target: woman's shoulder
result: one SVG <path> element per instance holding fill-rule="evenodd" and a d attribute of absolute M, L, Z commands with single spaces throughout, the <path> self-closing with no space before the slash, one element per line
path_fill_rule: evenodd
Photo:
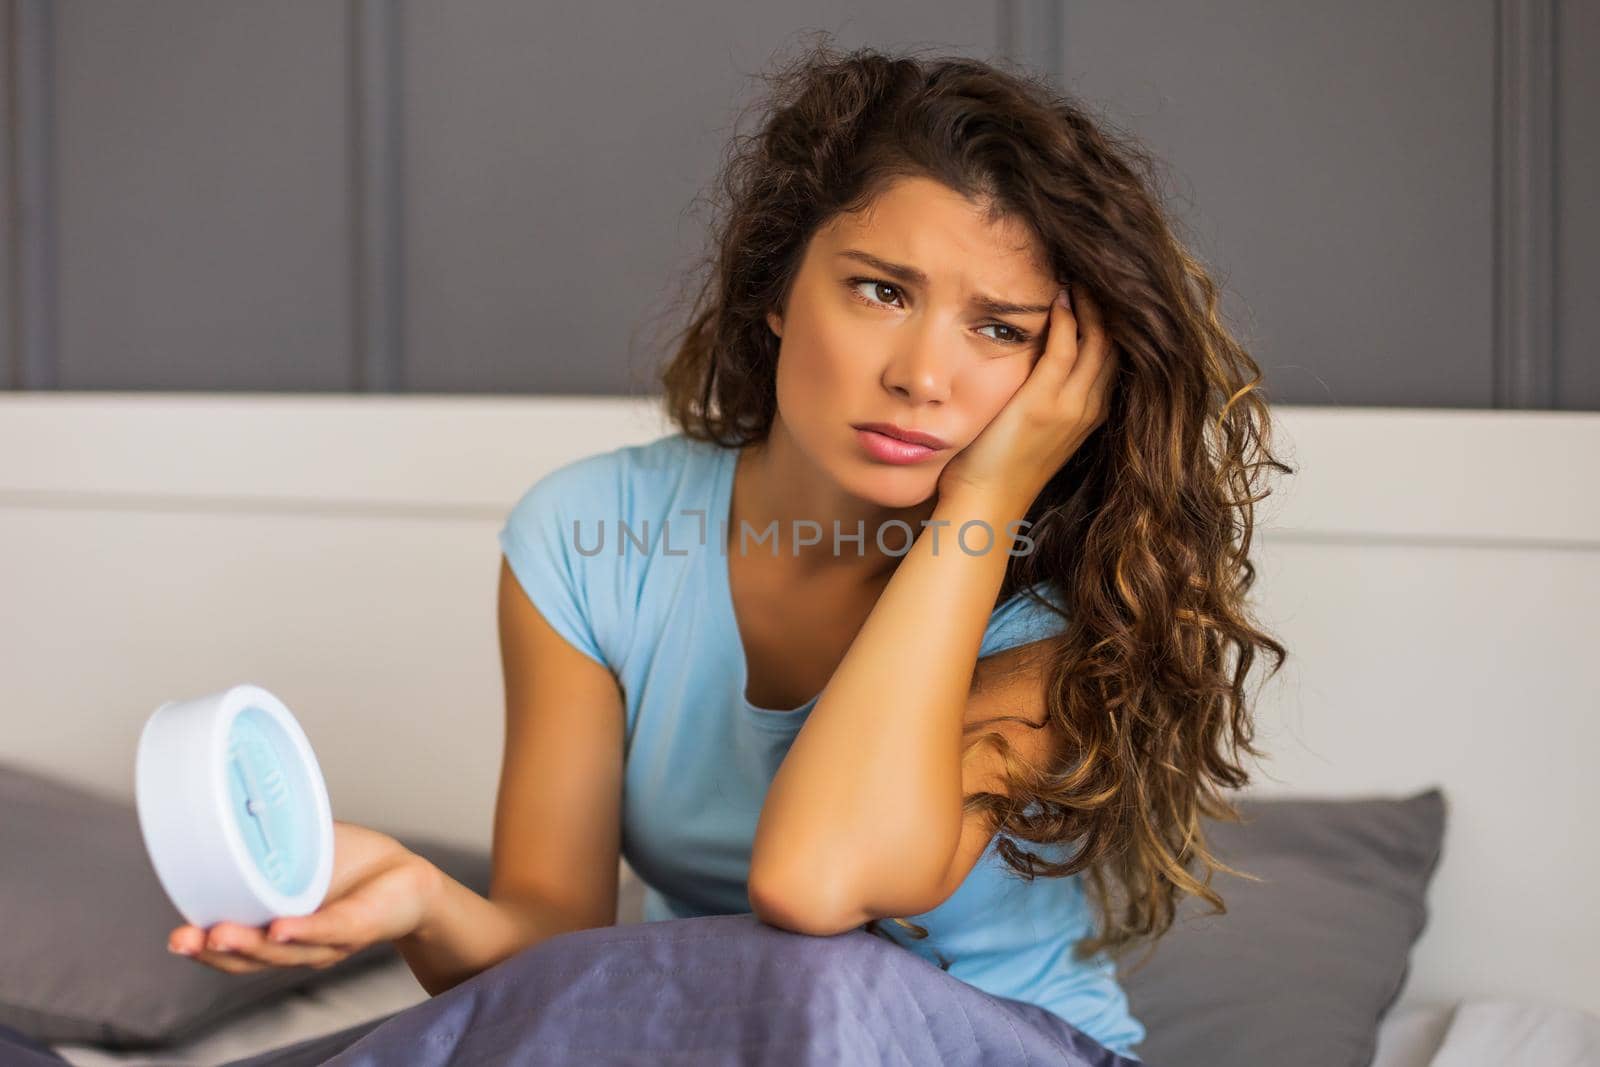
<path fill-rule="evenodd" d="M 569 460 L 549 469 L 524 491 L 505 517 L 506 537 L 560 548 L 565 556 L 576 539 L 585 545 L 621 543 L 624 529 L 636 540 L 655 540 L 670 525 L 680 524 L 679 512 L 709 510 L 715 497 L 724 451 L 718 446 L 674 433 Z M 591 553 L 586 550 L 580 553 L 586 559 Z M 571 565 L 581 568 L 581 559 Z"/>
<path fill-rule="evenodd" d="M 507 515 L 498 539 L 503 552 L 534 603 L 572 643 L 620 674 L 635 648 L 635 628 L 654 552 L 621 553 L 623 523 L 635 531 L 659 529 L 658 517 L 674 506 L 675 472 L 694 472 L 707 456 L 702 449 L 672 434 L 567 460 L 545 470 L 520 497 Z"/>

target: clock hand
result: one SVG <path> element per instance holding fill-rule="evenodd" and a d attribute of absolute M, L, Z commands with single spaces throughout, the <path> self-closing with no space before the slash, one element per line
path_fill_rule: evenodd
<path fill-rule="evenodd" d="M 261 836 L 264 847 L 270 856 L 276 851 L 266 828 L 265 821 L 255 806 L 259 790 L 255 788 L 253 776 L 247 773 L 243 767 L 243 760 L 236 755 L 232 763 L 239 776 L 246 795 L 245 811 L 251 816 Z"/>

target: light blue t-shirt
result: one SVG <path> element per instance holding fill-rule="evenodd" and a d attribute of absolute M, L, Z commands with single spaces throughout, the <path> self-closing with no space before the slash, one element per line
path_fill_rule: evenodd
<path fill-rule="evenodd" d="M 749 912 L 746 877 L 756 824 L 769 784 L 820 693 L 794 710 L 760 708 L 746 700 L 746 662 L 729 588 L 727 534 L 736 451 L 676 434 L 569 462 L 540 478 L 516 503 L 498 537 L 510 567 L 538 611 L 575 647 L 608 668 L 620 682 L 626 709 L 622 851 L 646 886 L 644 920 Z M 1094 927 L 1081 876 L 1024 881 L 1001 860 L 993 842 L 957 892 L 931 912 L 903 917 L 929 930 L 926 940 L 885 919 L 877 925 L 898 943 L 937 965 L 942 954 L 952 975 L 993 994 L 1037 1003 L 1125 1056 L 1144 1036 L 1107 957 L 1073 961 L 1071 945 Z M 980 657 L 1048 636 L 1064 625 L 1058 616 L 1018 595 L 994 611 L 982 640 Z M 898 551 L 904 530 L 884 532 L 884 546 Z M 751 528 L 747 551 L 774 551 L 754 539 L 762 532 Z M 779 552 L 790 552 L 791 531 L 784 530 Z M 854 545 L 841 532 L 840 552 L 858 551 Z M 941 552 L 956 547 L 942 528 Z M 1059 845 L 1050 858 L 1066 858 Z"/>

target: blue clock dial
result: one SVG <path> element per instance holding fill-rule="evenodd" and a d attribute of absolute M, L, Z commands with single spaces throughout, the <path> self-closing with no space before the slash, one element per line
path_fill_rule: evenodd
<path fill-rule="evenodd" d="M 312 878 L 317 857 L 313 849 L 316 813 L 311 788 L 294 756 L 292 743 L 270 716 L 256 707 L 247 707 L 234 718 L 228 737 L 228 777 L 232 812 L 239 832 L 253 861 L 268 883 L 287 896 L 301 892 Z"/>

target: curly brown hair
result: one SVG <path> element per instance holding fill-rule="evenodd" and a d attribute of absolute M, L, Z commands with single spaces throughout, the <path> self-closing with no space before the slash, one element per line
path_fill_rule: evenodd
<path fill-rule="evenodd" d="M 1048 580 L 1064 594 L 1066 629 L 1047 646 L 1047 715 L 1061 730 L 1063 750 L 1043 769 L 1021 763 L 1002 734 L 990 731 L 966 744 L 991 743 L 1002 753 L 1009 793 L 968 794 L 964 812 L 984 811 L 1000 835 L 996 850 L 1023 879 L 1085 874 L 1101 922 L 1075 949 L 1080 958 L 1104 950 L 1119 956 L 1140 939 L 1154 943 L 1172 923 L 1179 894 L 1200 896 L 1220 914 L 1227 908 L 1210 883 L 1215 870 L 1236 873 L 1208 850 L 1201 816 L 1240 821 L 1224 791 L 1249 784 L 1241 753 L 1259 757 L 1243 685 L 1259 648 L 1271 651 L 1275 675 L 1288 655 L 1282 645 L 1253 625 L 1244 599 L 1256 576 L 1249 555 L 1259 468 L 1293 472 L 1268 451 L 1270 425 L 1258 366 L 1221 323 L 1216 283 L 1179 241 L 1155 194 L 1155 163 L 1137 143 L 1035 75 L 1006 62 L 857 50 L 840 54 L 825 41 L 762 77 L 770 86 L 757 133 L 733 136 L 717 187 L 723 196 L 698 296 L 659 378 L 670 418 L 689 437 L 733 448 L 764 440 L 774 420 L 779 343 L 765 317 L 783 306 L 811 235 L 835 215 L 864 209 L 889 182 L 925 176 L 1034 228 L 1057 276 L 1096 300 L 1121 365 L 1106 421 L 1052 478 L 1026 514 L 1035 550 L 1011 558 L 996 606 L 1020 591 L 1052 611 L 1029 587 Z M 1070 860 L 1054 864 L 1019 844 L 1077 843 Z"/>

